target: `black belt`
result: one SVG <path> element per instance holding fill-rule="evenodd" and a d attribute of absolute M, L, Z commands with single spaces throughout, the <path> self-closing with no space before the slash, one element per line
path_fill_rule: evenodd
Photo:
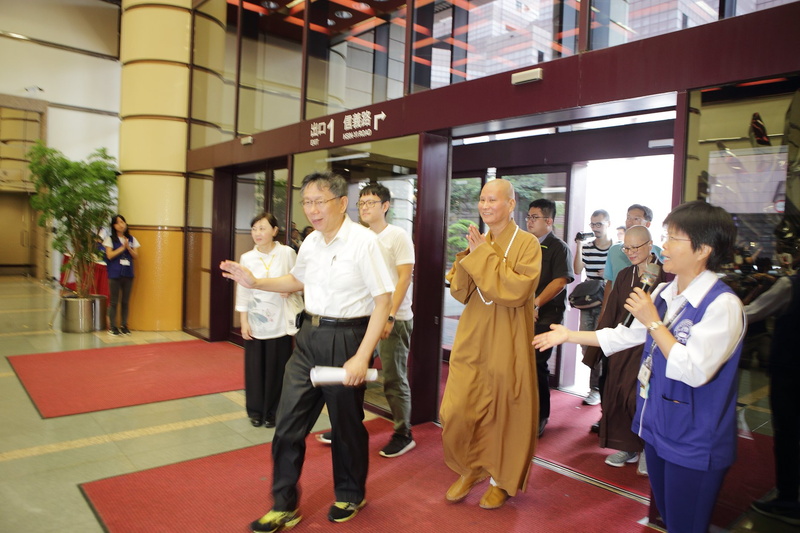
<path fill-rule="evenodd" d="M 344 318 L 339 318 L 327 317 L 304 312 L 305 318 L 311 321 L 312 326 L 317 327 L 323 326 L 338 327 L 350 327 L 366 325 L 368 324 L 370 317 Z"/>

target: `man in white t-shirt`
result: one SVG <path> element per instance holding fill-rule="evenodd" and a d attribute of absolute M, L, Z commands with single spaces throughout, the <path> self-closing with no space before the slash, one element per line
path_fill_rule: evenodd
<path fill-rule="evenodd" d="M 384 381 L 384 392 L 394 420 L 394 433 L 390 441 L 379 453 L 384 457 L 397 457 L 413 449 L 416 444 L 412 437 L 410 420 L 411 400 L 407 369 L 407 363 L 413 326 L 412 299 L 411 286 L 415 255 L 412 239 L 406 230 L 386 222 L 386 215 L 390 207 L 391 195 L 389 189 L 379 183 L 371 183 L 361 190 L 358 205 L 361 220 L 375 233 L 386 255 L 387 265 L 395 285 L 390 314 L 378 346 Z"/>

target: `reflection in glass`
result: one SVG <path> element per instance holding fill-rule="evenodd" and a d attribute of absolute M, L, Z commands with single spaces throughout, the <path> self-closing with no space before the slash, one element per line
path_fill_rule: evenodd
<path fill-rule="evenodd" d="M 714 0 L 705 0 L 674 2 L 654 2 L 650 0 L 591 0 L 590 49 L 596 50 L 668 33 L 713 22 L 719 19 L 719 2 Z"/>
<path fill-rule="evenodd" d="M 497 0 L 468 2 L 439 0 L 422 0 L 415 4 L 412 61 L 412 91 L 417 91 L 445 86 L 537 64 L 541 62 L 575 54 L 577 49 L 579 2 L 515 0 Z"/>
<path fill-rule="evenodd" d="M 263 2 L 259 5 L 244 2 L 242 13 L 242 32 L 240 69 L 238 134 L 244 135 L 272 129 L 298 122 L 302 119 L 300 96 L 302 77 L 302 22 L 287 5 L 288 0 Z"/>
<path fill-rule="evenodd" d="M 211 255 L 211 241 L 213 181 L 213 170 L 190 175 L 187 179 L 187 221 L 185 243 L 185 272 L 184 309 L 185 315 L 183 328 L 204 338 L 209 337 L 210 315 Z"/>
<path fill-rule="evenodd" d="M 315 0 L 310 2 L 308 44 L 308 72 L 306 118 L 314 118 L 401 97 L 403 93 L 406 11 L 404 0 L 398 0 L 338 3 L 327 0 Z M 302 3 L 296 16 L 302 21 Z"/>
<path fill-rule="evenodd" d="M 236 8 L 227 4 L 224 0 L 208 0 L 195 11 L 193 19 L 194 29 L 190 125 L 190 150 L 234 139 L 234 119 L 236 64 Z"/>

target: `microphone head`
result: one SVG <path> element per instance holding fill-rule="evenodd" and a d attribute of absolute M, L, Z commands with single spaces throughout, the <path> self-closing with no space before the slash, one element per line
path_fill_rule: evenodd
<path fill-rule="evenodd" d="M 642 274 L 641 278 L 641 282 L 645 285 L 650 286 L 654 286 L 661 272 L 661 268 L 658 264 L 654 263 L 648 263 L 645 268 L 645 270 Z"/>

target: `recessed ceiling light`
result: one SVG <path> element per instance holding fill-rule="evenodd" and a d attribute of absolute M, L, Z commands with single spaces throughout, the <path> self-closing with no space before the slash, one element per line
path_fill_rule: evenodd
<path fill-rule="evenodd" d="M 342 10 L 337 10 L 339 11 L 335 11 L 334 15 L 338 18 L 343 19 L 349 19 L 353 17 L 352 13 L 348 11 Z"/>
<path fill-rule="evenodd" d="M 331 19 L 327 19 L 327 22 L 328 26 L 334 26 L 336 23 L 337 22 Z"/>
<path fill-rule="evenodd" d="M 278 8 L 279 4 L 275 2 L 267 0 L 262 3 L 263 7 L 267 9 L 273 10 Z"/>
<path fill-rule="evenodd" d="M 361 2 L 354 2 L 353 5 L 354 8 L 359 9 L 367 9 L 370 7 L 369 4 Z"/>

